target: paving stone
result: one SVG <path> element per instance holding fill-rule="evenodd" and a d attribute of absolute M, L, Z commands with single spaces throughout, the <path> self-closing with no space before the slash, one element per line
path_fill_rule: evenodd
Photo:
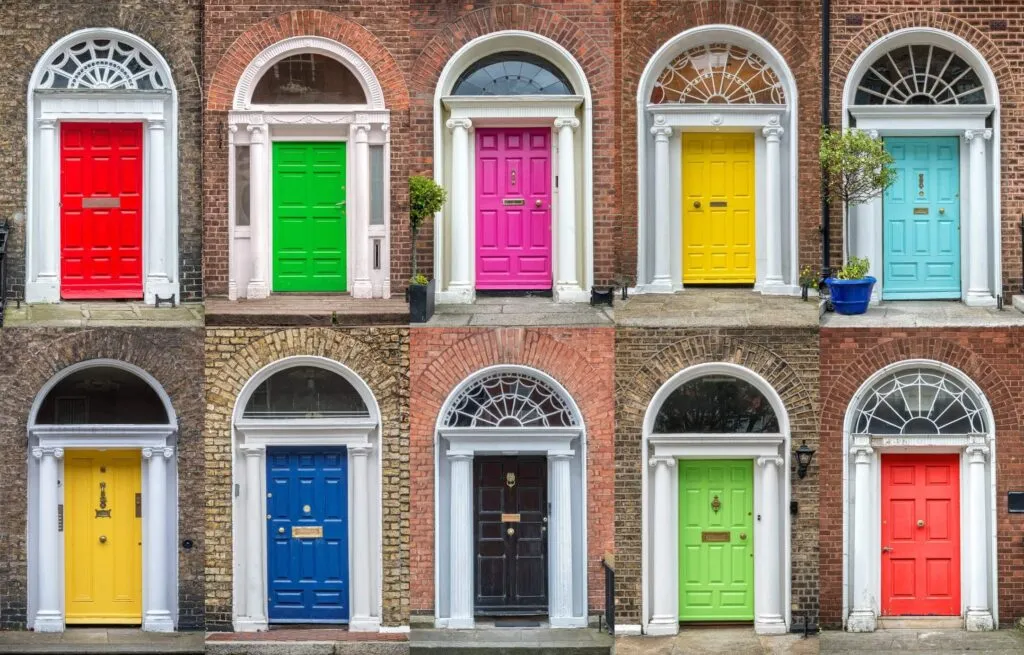
<path fill-rule="evenodd" d="M 885 301 L 876 305 L 872 305 L 865 314 L 849 316 L 831 312 L 825 313 L 822 318 L 822 326 L 830 328 L 943 327 L 969 327 L 1024 326 L 1024 313 L 1009 306 L 1000 311 L 994 307 L 970 307 L 958 301 Z"/>
<path fill-rule="evenodd" d="M 500 297 L 477 297 L 475 304 L 439 305 L 433 317 L 426 325 L 430 327 L 477 326 L 495 327 L 552 326 L 613 325 L 614 319 L 609 307 L 592 307 L 587 303 L 555 303 L 551 297 L 526 296 Z"/>
<path fill-rule="evenodd" d="M 134 629 L 70 628 L 62 633 L 39 633 L 28 631 L 14 631 L 0 632 L 0 653 L 25 653 L 73 654 L 82 653 L 140 654 L 147 653 L 190 654 L 204 652 L 204 633 L 198 632 L 155 633 Z"/>
<path fill-rule="evenodd" d="M 622 326 L 655 327 L 816 327 L 819 323 L 819 303 L 814 300 L 804 301 L 798 297 L 782 296 L 765 296 L 748 289 L 702 289 L 689 289 L 673 294 L 645 294 L 632 296 L 626 301 L 617 300 L 615 307 L 615 323 Z"/>
<path fill-rule="evenodd" d="M 180 305 L 176 307 L 153 307 L 142 303 L 112 302 L 106 303 L 72 303 L 21 305 L 20 309 L 12 305 L 5 309 L 4 327 L 74 327 L 97 326 L 186 327 L 202 327 L 204 322 L 202 306 L 197 304 Z"/>
<path fill-rule="evenodd" d="M 509 628 L 482 628 L 473 630 L 412 630 L 410 634 L 410 653 L 455 653 L 465 655 L 608 655 L 612 652 L 613 639 L 606 634 L 590 629 Z"/>
<path fill-rule="evenodd" d="M 678 635 L 671 637 L 615 637 L 615 655 L 718 655 L 727 653 L 731 655 L 817 655 L 819 651 L 819 641 L 816 637 L 804 638 L 800 635 L 792 634 L 773 636 L 758 636 L 752 629 L 744 628 L 682 629 Z"/>
<path fill-rule="evenodd" d="M 820 635 L 821 653 L 866 654 L 884 652 L 899 652 L 916 654 L 962 652 L 1003 655 L 1024 653 L 1024 633 L 1016 630 L 1003 630 L 988 632 L 967 632 L 963 630 L 930 630 L 895 629 L 891 630 L 878 630 L 872 633 L 850 633 L 838 631 L 825 631 Z"/>

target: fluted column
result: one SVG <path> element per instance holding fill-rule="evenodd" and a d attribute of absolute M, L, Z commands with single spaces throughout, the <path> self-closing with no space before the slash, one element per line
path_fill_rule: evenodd
<path fill-rule="evenodd" d="M 39 542 L 38 546 L 39 560 L 39 601 L 34 622 L 34 630 L 38 632 L 62 632 L 64 628 L 64 617 L 62 609 L 62 598 L 61 573 L 63 562 L 60 556 L 60 546 L 64 538 L 59 531 L 58 516 L 59 495 L 58 490 L 58 460 L 63 458 L 64 452 L 62 448 L 44 447 L 35 447 L 32 451 L 33 456 L 39 460 Z"/>
<path fill-rule="evenodd" d="M 672 493 L 672 477 L 677 461 L 671 457 L 652 457 L 649 461 L 653 477 L 653 492 L 650 498 L 653 508 L 649 528 L 648 541 L 652 550 L 651 567 L 647 577 L 652 583 L 651 617 L 646 633 L 652 635 L 672 635 L 677 633 L 679 620 L 677 606 L 678 564 L 674 560 L 674 546 L 678 541 L 678 534 L 674 534 L 676 502 Z"/>
<path fill-rule="evenodd" d="M 353 155 L 355 171 L 353 171 L 355 195 L 353 222 L 353 245 L 354 281 L 352 289 L 352 296 L 358 298 L 373 298 L 373 293 L 369 265 L 370 183 L 369 124 L 357 124 L 352 127 L 354 134 L 354 146 Z"/>
<path fill-rule="evenodd" d="M 572 117 L 555 119 L 554 125 L 558 132 L 558 221 L 557 225 L 558 243 L 558 255 L 555 294 L 557 300 L 570 302 L 586 299 L 578 281 L 577 268 L 577 239 L 574 146 L 574 132 L 580 125 L 579 120 Z"/>
<path fill-rule="evenodd" d="M 995 626 L 989 603 L 989 586 L 988 553 L 989 545 L 988 516 L 986 496 L 987 479 L 986 470 L 986 461 L 990 451 L 988 445 L 982 441 L 968 446 L 966 453 L 968 466 L 967 477 L 968 484 L 967 503 L 967 531 L 969 556 L 968 561 L 968 604 L 966 618 L 966 629 L 972 631 L 993 630 Z"/>
<path fill-rule="evenodd" d="M 259 299 L 268 297 L 270 293 L 269 266 L 270 253 L 269 244 L 270 224 L 269 189 L 270 191 L 268 128 L 264 125 L 250 125 L 247 129 L 250 135 L 250 240 L 252 251 L 253 272 L 247 287 L 247 298 L 252 299 Z"/>
<path fill-rule="evenodd" d="M 369 473 L 369 459 L 373 449 L 370 444 L 347 447 L 353 470 L 352 482 L 353 496 L 352 502 L 351 571 L 352 607 L 349 631 L 377 631 L 379 627 L 379 619 L 373 616 L 372 599 L 372 572 L 376 566 L 372 556 L 370 520 Z"/>
<path fill-rule="evenodd" d="M 851 495 L 854 505 L 854 522 L 850 531 L 853 555 L 853 602 L 846 628 L 851 632 L 873 632 L 876 628 L 875 602 L 870 574 L 872 559 L 877 557 L 876 547 L 872 547 L 872 537 L 874 531 L 871 525 L 871 514 L 870 503 L 877 502 L 877 495 L 871 487 L 871 473 L 874 450 L 870 445 L 869 437 L 854 437 L 854 444 L 851 451 L 854 461 L 854 487 Z"/>
<path fill-rule="evenodd" d="M 786 632 L 786 628 L 782 605 L 782 559 L 781 530 L 782 518 L 780 512 L 781 499 L 779 478 L 784 459 L 778 456 L 757 457 L 757 465 L 762 467 L 761 488 L 761 518 L 758 539 L 755 543 L 755 575 L 760 572 L 755 581 L 755 591 L 756 631 L 760 634 L 781 634 Z"/>
<path fill-rule="evenodd" d="M 989 239 L 988 181 L 989 177 L 986 150 L 986 142 L 992 138 L 992 129 L 966 130 L 963 137 L 969 143 L 969 231 L 968 250 L 969 258 L 967 294 L 964 302 L 969 305 L 995 305 L 995 300 L 991 287 L 989 268 L 991 259 Z"/>
<path fill-rule="evenodd" d="M 37 268 L 26 290 L 26 300 L 30 302 L 59 302 L 60 295 L 59 264 L 60 242 L 60 192 L 59 188 L 60 172 L 58 161 L 58 122 L 51 119 L 39 119 L 38 124 L 39 136 L 38 205 L 35 210 L 38 226 L 35 233 L 39 239 L 31 246 L 35 252 L 32 259 Z"/>
<path fill-rule="evenodd" d="M 672 233 L 670 224 L 672 212 L 671 205 L 671 168 L 669 140 L 672 134 L 672 128 L 666 125 L 656 125 L 650 129 L 655 138 L 654 151 L 654 172 L 655 194 L 654 276 L 648 290 L 655 292 L 672 293 L 671 256 Z"/>
<path fill-rule="evenodd" d="M 173 240 L 168 238 L 167 229 L 166 178 L 165 120 L 151 120 L 147 124 L 149 155 L 148 160 L 154 164 L 146 179 L 146 185 L 148 215 L 145 220 L 148 231 L 147 249 L 145 301 L 149 303 L 155 302 L 155 295 L 165 297 L 173 292 L 169 286 L 171 277 L 169 263 L 173 261 L 175 255 L 171 250 L 174 246 Z"/>
<path fill-rule="evenodd" d="M 173 632 L 175 623 L 170 613 L 168 577 L 176 562 L 168 556 L 168 519 L 166 510 L 167 494 L 167 460 L 173 456 L 173 448 L 160 448 L 144 448 L 141 453 L 148 466 L 148 489 L 143 518 L 147 528 L 147 539 L 144 543 L 144 585 L 146 592 L 146 605 L 142 630 L 158 632 Z"/>
<path fill-rule="evenodd" d="M 474 560 L 473 533 L 473 458 L 471 454 L 457 453 L 448 455 L 450 462 L 450 507 L 449 528 L 450 550 L 449 571 L 450 578 L 449 593 L 449 628 L 474 628 Z"/>
<path fill-rule="evenodd" d="M 242 445 L 240 449 L 244 458 L 245 478 L 244 500 L 245 504 L 244 521 L 241 532 L 244 537 L 244 560 L 240 570 L 243 576 L 242 593 L 244 605 L 240 613 L 244 618 L 239 618 L 235 628 L 240 631 L 254 631 L 267 629 L 266 605 L 264 591 L 265 566 L 263 560 L 263 545 L 266 539 L 265 531 L 266 521 L 264 513 L 262 475 L 264 465 L 265 447 L 258 445 Z"/>
<path fill-rule="evenodd" d="M 552 579 L 550 583 L 550 622 L 553 627 L 568 626 L 573 614 L 572 520 L 571 516 L 572 498 L 571 464 L 573 455 L 572 451 L 549 453 L 551 477 L 549 487 L 549 495 L 551 506 L 551 514 L 548 539 L 549 543 L 548 551 L 552 559 Z"/>
<path fill-rule="evenodd" d="M 448 286 L 449 297 L 456 302 L 472 302 L 473 296 L 472 270 L 473 254 L 471 246 L 471 236 L 473 227 L 470 206 L 471 177 L 469 131 L 473 124 L 468 118 L 448 119 L 446 124 L 452 135 L 452 162 L 450 191 L 451 213 L 451 242 L 450 255 L 451 261 L 450 278 Z"/>
<path fill-rule="evenodd" d="M 784 286 L 782 274 L 782 250 L 783 234 L 782 224 L 781 139 L 785 129 L 777 124 L 763 127 L 762 133 L 766 140 L 765 197 L 766 220 L 765 241 L 766 271 L 762 286 L 762 292 L 778 291 Z"/>

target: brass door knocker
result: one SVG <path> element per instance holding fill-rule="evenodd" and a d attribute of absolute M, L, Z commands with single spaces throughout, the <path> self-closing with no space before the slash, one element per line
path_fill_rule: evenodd
<path fill-rule="evenodd" d="M 718 496 L 715 494 L 711 503 L 711 507 L 714 513 L 718 513 L 721 508 L 721 502 Z"/>
<path fill-rule="evenodd" d="M 517 174 L 515 169 L 514 168 L 510 170 L 510 186 L 514 187 L 515 185 L 516 187 L 516 178 Z"/>
<path fill-rule="evenodd" d="M 516 476 L 514 472 L 506 472 L 506 484 L 509 489 L 513 488 L 516 484 Z"/>
<path fill-rule="evenodd" d="M 110 518 L 111 514 L 111 510 L 107 508 L 106 486 L 105 482 L 99 482 L 100 492 L 99 503 L 100 509 L 95 509 L 95 518 Z"/>

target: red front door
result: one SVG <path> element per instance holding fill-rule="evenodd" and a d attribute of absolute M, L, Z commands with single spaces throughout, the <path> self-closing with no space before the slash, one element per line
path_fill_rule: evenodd
<path fill-rule="evenodd" d="M 959 502 L 959 455 L 893 455 L 882 455 L 882 614 L 890 616 L 960 615 L 960 525 Z"/>
<path fill-rule="evenodd" d="M 545 290 L 552 288 L 551 247 L 551 130 L 546 128 L 481 128 L 477 130 L 476 153 L 476 288 L 483 290 Z"/>
<path fill-rule="evenodd" d="M 61 212 L 61 297 L 69 299 L 110 298 L 131 299 L 143 297 L 142 262 L 142 185 L 143 175 L 141 123 L 62 123 L 60 186 Z"/>

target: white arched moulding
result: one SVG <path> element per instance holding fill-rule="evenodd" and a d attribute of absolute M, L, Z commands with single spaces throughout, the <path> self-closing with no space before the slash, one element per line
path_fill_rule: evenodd
<path fill-rule="evenodd" d="M 641 293 L 669 293 L 681 290 L 686 282 L 683 271 L 684 197 L 683 181 L 684 133 L 753 133 L 754 143 L 754 243 L 753 248 L 754 290 L 765 294 L 790 295 L 798 293 L 798 214 L 797 89 L 793 75 L 781 54 L 761 36 L 737 26 L 720 24 L 696 27 L 678 34 L 660 47 L 644 68 L 637 92 L 638 202 L 638 265 L 635 291 Z"/>
<path fill-rule="evenodd" d="M 36 64 L 27 88 L 27 193 L 25 301 L 56 304 L 62 297 L 62 264 L 61 147 L 62 123 L 137 123 L 142 125 L 141 240 L 140 244 L 142 297 L 147 304 L 155 304 L 156 297 L 180 299 L 178 241 L 179 227 L 178 202 L 177 93 L 168 63 L 153 46 L 137 36 L 113 28 L 87 29 L 73 32 L 52 45 Z M 137 189 L 125 186 L 124 193 L 137 193 Z M 124 291 L 126 299 L 134 296 L 135 291 Z"/>
<path fill-rule="evenodd" d="M 176 415 L 168 395 L 154 377 L 137 366 L 118 360 L 94 359 L 69 366 L 50 379 L 36 395 L 28 420 L 28 508 L 27 513 L 28 627 L 38 632 L 62 632 L 65 627 L 65 548 L 63 528 L 57 522 L 59 507 L 67 505 L 64 460 L 76 450 L 133 450 L 138 452 L 142 465 L 142 619 L 142 630 L 164 632 L 175 630 L 178 616 L 178 574 L 177 549 L 178 535 L 176 447 L 178 429 Z M 40 413 L 51 393 L 70 377 L 108 368 L 133 379 L 156 398 L 148 404 L 153 416 L 137 417 L 138 423 L 123 419 L 107 424 L 42 419 Z M 78 405 L 71 414 L 77 414 L 83 408 Z"/>
<path fill-rule="evenodd" d="M 557 302 L 586 301 L 593 281 L 593 183 L 592 160 L 593 140 L 591 91 L 583 69 L 567 49 L 547 37 L 527 31 L 504 30 L 477 37 L 460 48 L 444 66 L 434 94 L 434 178 L 449 191 L 449 201 L 435 219 L 434 259 L 438 303 L 473 303 L 477 287 L 477 248 L 483 236 L 477 234 L 476 181 L 477 151 L 474 128 L 529 127 L 551 130 L 550 203 L 551 229 L 551 288 Z M 573 90 L 575 95 L 458 95 L 452 92 L 462 75 L 480 59 L 503 52 L 532 54 L 557 70 Z"/>
<path fill-rule="evenodd" d="M 993 306 L 1002 293 L 1000 169 L 1000 101 L 997 81 L 987 61 L 974 46 L 955 34 L 929 27 L 912 27 L 894 31 L 868 46 L 856 59 L 844 84 L 842 126 L 867 131 L 877 137 L 958 137 L 959 145 L 959 261 L 960 297 L 966 305 Z M 871 263 L 870 274 L 879 280 L 873 291 L 873 301 L 881 300 L 887 286 L 883 236 L 883 197 L 851 208 L 844 238 L 847 256 L 867 257 Z M 919 72 L 906 71 L 907 65 Z"/>
<path fill-rule="evenodd" d="M 228 116 L 229 168 L 229 298 L 264 299 L 274 291 L 273 153 L 275 144 L 291 141 L 345 143 L 345 197 L 337 206 L 344 207 L 346 220 L 345 291 L 358 298 L 389 298 L 390 290 L 390 111 L 386 108 L 383 89 L 370 65 L 350 47 L 327 38 L 315 36 L 298 36 L 285 39 L 266 48 L 249 63 L 239 79 Z M 363 96 L 355 103 L 320 102 L 260 104 L 253 99 L 263 77 L 275 74 L 275 66 L 286 59 L 303 57 L 325 57 L 342 65 L 360 87 Z"/>
<path fill-rule="evenodd" d="M 232 508 L 233 596 L 232 623 L 236 631 L 263 631 L 269 628 L 268 612 L 267 497 L 266 463 L 267 449 L 279 447 L 342 447 L 346 448 L 348 488 L 347 492 L 349 619 L 349 631 L 375 632 L 380 630 L 382 594 L 381 412 L 373 393 L 359 375 L 340 362 L 319 356 L 294 356 L 279 360 L 262 368 L 246 382 L 236 400 L 232 416 L 232 478 L 236 491 Z M 362 407 L 355 411 L 326 412 L 315 418 L 273 412 L 246 416 L 252 395 L 273 376 L 299 367 L 314 367 L 339 377 L 358 395 Z"/>
<path fill-rule="evenodd" d="M 435 625 L 439 628 L 465 629 L 474 628 L 475 568 L 474 459 L 488 456 L 545 457 L 547 461 L 547 580 L 548 616 L 551 627 L 587 627 L 587 605 L 586 434 L 581 411 L 563 386 L 547 374 L 527 366 L 499 365 L 481 369 L 460 383 L 448 397 L 439 414 L 435 431 Z"/>
<path fill-rule="evenodd" d="M 754 546 L 754 628 L 760 634 L 779 634 L 787 632 L 791 622 L 790 501 L 790 428 L 788 414 L 778 393 L 763 377 L 748 368 L 732 363 L 714 362 L 691 366 L 677 373 L 660 387 L 649 404 L 643 423 L 642 468 L 642 625 L 616 626 L 616 631 L 628 634 L 673 635 L 679 631 L 679 481 L 678 464 L 680 460 L 726 459 L 753 461 L 753 514 L 761 519 L 754 522 L 753 540 Z M 683 386 L 703 379 L 727 380 L 746 385 L 762 405 L 761 415 L 738 422 L 726 422 L 702 432 L 670 432 L 678 426 L 658 425 L 658 418 L 667 400 Z"/>
<path fill-rule="evenodd" d="M 961 619 L 966 630 L 993 630 L 998 624 L 996 513 L 996 463 L 994 417 L 986 397 L 976 383 L 956 368 L 937 361 L 916 359 L 893 363 L 870 376 L 855 393 L 845 413 L 843 451 L 843 615 L 846 629 L 852 632 L 874 632 L 883 613 L 882 576 L 883 557 L 892 544 L 885 542 L 882 530 L 882 459 L 888 454 L 917 455 L 957 454 L 959 462 L 959 549 L 961 570 L 953 574 L 959 579 L 961 607 L 952 613 Z"/>

